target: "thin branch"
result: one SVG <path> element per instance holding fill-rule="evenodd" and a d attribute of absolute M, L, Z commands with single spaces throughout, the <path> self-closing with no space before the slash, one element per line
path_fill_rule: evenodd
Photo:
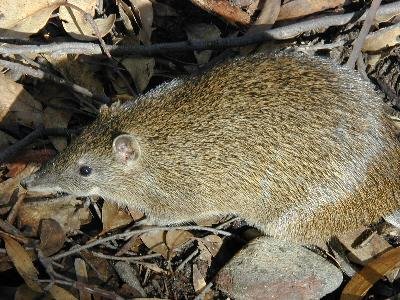
<path fill-rule="evenodd" d="M 367 14 L 363 25 L 357 38 L 354 43 L 352 51 L 346 65 L 352 69 L 353 69 L 357 60 L 359 56 L 366 37 L 368 33 L 376 15 L 378 10 L 381 3 L 381 0 L 373 0 L 369 10 L 368 9 Z"/>
<path fill-rule="evenodd" d="M 0 162 L 5 162 L 9 160 L 25 147 L 27 146 L 37 139 L 42 137 L 51 136 L 69 136 L 73 131 L 63 128 L 46 128 L 40 127 L 42 128 L 38 128 L 23 138 L 12 145 L 0 152 Z"/>
<path fill-rule="evenodd" d="M 115 293 L 115 292 L 104 290 L 95 286 L 84 283 L 71 280 L 64 280 L 40 279 L 39 282 L 44 283 L 56 284 L 74 287 L 74 288 L 78 290 L 83 289 L 89 292 L 94 295 L 98 295 L 107 299 L 121 300 L 125 299 L 123 298 Z"/>
<path fill-rule="evenodd" d="M 355 18 L 357 12 L 353 12 L 341 15 L 326 16 L 296 23 L 293 24 L 239 37 L 224 38 L 208 41 L 199 40 L 169 43 L 164 43 L 141 46 L 107 45 L 104 47 L 114 56 L 119 56 L 129 54 L 149 56 L 171 52 L 200 50 L 213 49 L 223 49 L 233 47 L 239 47 L 264 42 L 270 40 L 284 40 L 293 38 L 305 32 L 310 31 L 322 30 L 332 26 L 340 26 L 346 24 Z M 0 54 L 10 55 L 14 54 L 33 53 L 72 54 L 85 54 L 90 55 L 103 54 L 101 46 L 93 43 L 52 43 L 54 44 L 32 45 L 20 45 L 4 44 L 0 46 Z M 400 13 L 400 1 L 380 6 L 377 12 L 376 16 L 394 15 Z M 365 20 L 366 12 L 357 20 L 360 21 Z"/>
<path fill-rule="evenodd" d="M 82 246 L 78 247 L 57 255 L 56 255 L 49 258 L 54 261 L 68 256 L 93 247 L 99 245 L 103 244 L 109 241 L 112 241 L 117 239 L 121 239 L 128 238 L 134 235 L 138 235 L 144 233 L 159 230 L 193 230 L 206 231 L 230 237 L 231 233 L 213 228 L 200 226 L 183 226 L 171 227 L 165 226 L 163 227 L 154 227 L 142 229 L 135 230 L 127 232 L 117 234 L 97 240 Z"/>
<path fill-rule="evenodd" d="M 125 256 L 125 257 L 110 255 L 102 254 L 104 253 L 94 252 L 93 251 L 91 252 L 94 256 L 98 257 L 113 260 L 129 262 L 139 262 L 143 260 L 153 258 L 162 256 L 160 255 L 162 254 L 156 253 L 147 255 L 137 256 L 131 256 L 129 257 Z"/>
<path fill-rule="evenodd" d="M 110 99 L 107 97 L 102 95 L 98 95 L 94 94 L 87 89 L 72 82 L 66 80 L 62 78 L 49 73 L 45 73 L 45 72 L 39 69 L 35 69 L 31 67 L 23 65 L 24 64 L 9 61 L 7 60 L 0 59 L 0 66 L 2 66 L 13 70 L 36 78 L 49 80 L 72 89 L 72 90 L 81 94 L 85 96 L 93 98 L 98 100 L 104 103 L 109 103 Z"/>
<path fill-rule="evenodd" d="M 186 264 L 193 259 L 193 257 L 197 255 L 199 253 L 199 249 L 195 249 L 192 253 L 187 256 L 187 258 L 182 261 L 176 269 L 175 272 L 177 272 L 183 269 Z"/>

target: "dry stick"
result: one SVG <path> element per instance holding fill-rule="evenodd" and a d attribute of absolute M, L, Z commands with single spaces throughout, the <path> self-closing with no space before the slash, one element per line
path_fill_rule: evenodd
<path fill-rule="evenodd" d="M 349 58 L 346 64 L 349 67 L 353 69 L 357 60 L 358 56 L 360 55 L 363 44 L 372 24 L 375 17 L 379 8 L 381 1 L 382 0 L 373 0 L 373 1 L 367 13 L 364 23 L 356 40 L 355 40 L 353 48 Z"/>
<path fill-rule="evenodd" d="M 160 255 L 162 254 L 156 253 L 147 255 L 139 256 L 133 256 L 129 257 L 125 256 L 125 257 L 110 255 L 106 255 L 102 253 L 92 251 L 91 254 L 92 254 L 97 257 L 113 260 L 129 262 L 139 262 L 143 260 L 153 258 L 162 256 Z"/>
<path fill-rule="evenodd" d="M 70 88 L 74 91 L 79 93 L 85 96 L 93 98 L 98 100 L 104 103 L 109 103 L 110 101 L 109 97 L 94 94 L 87 89 L 72 82 L 66 80 L 62 78 L 49 73 L 45 73 L 44 71 L 30 67 L 24 65 L 19 63 L 13 62 L 6 60 L 0 59 L 0 66 L 11 69 L 18 72 L 29 75 L 29 76 L 37 78 L 50 80 L 56 83 Z"/>
<path fill-rule="evenodd" d="M 199 249 L 195 249 L 197 250 L 194 250 L 191 254 L 187 256 L 187 258 L 183 260 L 175 270 L 175 272 L 177 272 L 183 269 L 183 268 L 188 262 L 192 260 L 194 256 L 195 256 L 199 253 Z"/>
<path fill-rule="evenodd" d="M 120 77 L 124 82 L 132 96 L 138 96 L 135 92 L 131 87 L 128 81 L 125 77 L 119 70 L 115 62 L 106 46 L 106 45 L 102 37 L 97 25 L 94 21 L 93 17 L 88 13 L 83 10 L 79 7 L 73 4 L 69 3 L 64 3 L 63 5 L 74 9 L 81 13 L 87 22 L 89 23 L 93 30 L 97 38 L 98 39 L 103 50 L 106 55 L 111 62 L 112 67 L 114 67 L 114 70 Z"/>
<path fill-rule="evenodd" d="M 356 16 L 356 12 L 347 13 L 347 14 L 322 17 L 268 30 L 261 32 L 233 38 L 223 38 L 210 41 L 197 40 L 171 43 L 164 43 L 142 46 L 106 45 L 106 49 L 114 56 L 132 54 L 150 56 L 157 54 L 165 54 L 166 52 L 214 49 L 223 49 L 231 47 L 238 47 L 256 43 L 264 42 L 272 39 L 279 40 L 284 40 L 292 38 L 307 31 L 320 30 L 333 26 L 339 26 L 347 24 Z M 90 55 L 103 54 L 101 46 L 97 44 L 89 43 L 55 43 L 43 45 L 15 45 L 7 44 L 4 46 L 0 46 L 0 54 L 44 53 L 61 54 L 86 54 Z M 391 15 L 400 14 L 400 1 L 380 6 L 377 12 L 377 16 Z M 360 21 L 365 20 L 366 12 L 357 20 Z"/>
<path fill-rule="evenodd" d="M 22 139 L 18 141 L 4 150 L 0 152 L 0 162 L 5 162 L 12 158 L 17 152 L 21 150 L 25 147 L 30 144 L 35 140 L 41 137 L 52 136 L 67 136 L 74 132 L 65 128 L 44 128 L 42 127 L 38 128 Z"/>
<path fill-rule="evenodd" d="M 94 286 L 81 282 L 79 282 L 71 280 L 63 280 L 53 279 L 55 280 L 49 279 L 40 279 L 39 282 L 44 283 L 57 284 L 69 286 L 73 287 L 76 289 L 83 289 L 91 293 L 92 294 L 101 296 L 107 299 L 120 300 L 122 300 L 125 299 L 118 295 L 114 292 L 101 289 L 96 286 Z"/>
<path fill-rule="evenodd" d="M 213 228 L 208 227 L 196 226 L 183 226 L 171 227 L 166 226 L 162 227 L 154 227 L 136 230 L 122 233 L 113 235 L 108 237 L 97 240 L 87 244 L 54 256 L 49 258 L 54 261 L 68 256 L 93 247 L 111 241 L 118 239 L 127 238 L 131 237 L 131 236 L 157 230 L 191 230 L 208 231 L 213 233 L 227 236 L 231 236 L 231 233 Z"/>

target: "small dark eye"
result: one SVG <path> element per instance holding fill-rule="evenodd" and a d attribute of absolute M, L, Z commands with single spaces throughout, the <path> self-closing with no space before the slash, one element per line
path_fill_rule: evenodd
<path fill-rule="evenodd" d="M 85 176 L 85 177 L 90 175 L 92 171 L 91 167 L 87 166 L 81 166 L 79 170 L 80 174 L 80 175 Z"/>

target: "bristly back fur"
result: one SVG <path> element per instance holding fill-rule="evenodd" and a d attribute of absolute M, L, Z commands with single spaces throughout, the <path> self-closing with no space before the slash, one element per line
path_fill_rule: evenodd
<path fill-rule="evenodd" d="M 164 84 L 143 96 L 133 104 L 119 106 L 103 111 L 98 119 L 63 153 L 36 177 L 36 185 L 45 190 L 60 190 L 77 195 L 99 194 L 107 199 L 140 209 L 155 223 L 168 224 L 200 219 L 211 215 L 232 213 L 240 216 L 267 234 L 304 243 L 318 242 L 361 225 L 370 223 L 400 207 L 399 184 L 400 165 L 399 161 L 400 147 L 391 125 L 384 114 L 382 100 L 371 84 L 363 80 L 354 71 L 334 65 L 328 60 L 297 55 L 268 57 L 263 54 L 229 61 L 202 74 L 177 80 Z M 123 133 L 131 134 L 139 141 L 141 156 L 135 167 L 125 168 L 112 157 L 112 143 L 114 138 Z M 83 164 L 89 164 L 93 170 L 92 176 L 82 177 L 77 170 Z"/>

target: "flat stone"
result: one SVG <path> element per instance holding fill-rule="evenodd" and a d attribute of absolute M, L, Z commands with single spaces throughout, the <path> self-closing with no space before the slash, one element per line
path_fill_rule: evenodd
<path fill-rule="evenodd" d="M 341 285 L 343 279 L 341 271 L 332 264 L 322 257 L 311 251 L 299 245 L 288 242 L 278 240 L 264 236 L 254 240 L 232 258 L 230 262 L 218 273 L 216 281 L 217 286 L 231 297 L 238 300 L 245 299 L 315 299 L 320 298 L 333 291 Z"/>

